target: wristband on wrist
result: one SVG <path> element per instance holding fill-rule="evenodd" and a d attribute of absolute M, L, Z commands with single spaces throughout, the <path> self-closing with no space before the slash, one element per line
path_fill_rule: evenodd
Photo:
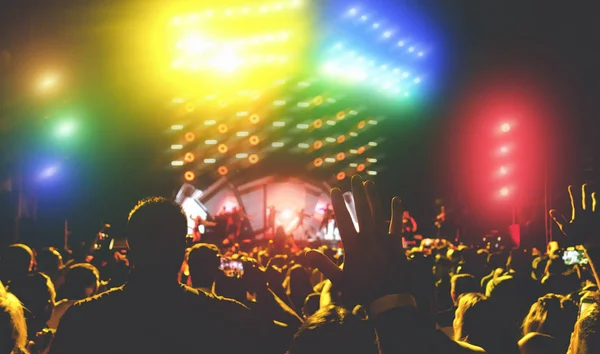
<path fill-rule="evenodd" d="M 417 307 L 416 301 L 412 295 L 405 293 L 400 293 L 398 294 L 394 294 L 386 295 L 376 299 L 369 304 L 368 308 L 370 316 L 375 317 L 381 314 L 394 308 L 408 306 Z"/>

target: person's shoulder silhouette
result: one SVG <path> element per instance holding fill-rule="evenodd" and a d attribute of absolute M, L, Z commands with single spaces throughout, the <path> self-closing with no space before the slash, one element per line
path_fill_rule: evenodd
<path fill-rule="evenodd" d="M 177 283 L 177 273 L 184 258 L 186 242 L 187 220 L 180 207 L 164 198 L 155 197 L 140 201 L 129 214 L 127 229 L 127 241 L 130 249 L 129 256 L 134 267 L 130 281 L 121 287 L 110 290 L 74 304 L 62 318 L 51 348 L 51 353 L 130 353 L 134 352 L 159 353 L 200 352 L 213 348 L 228 352 L 238 351 L 248 346 L 254 347 L 258 336 L 256 322 L 248 309 L 239 303 L 207 294 Z"/>

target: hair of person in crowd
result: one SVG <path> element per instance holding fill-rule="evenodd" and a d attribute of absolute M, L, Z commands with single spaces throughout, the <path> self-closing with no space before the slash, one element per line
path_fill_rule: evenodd
<path fill-rule="evenodd" d="M 546 334 L 539 333 L 535 332 L 527 333 L 523 338 L 521 338 L 518 343 L 519 349 L 521 354 L 564 354 L 566 351 L 562 349 L 555 338 Z"/>
<path fill-rule="evenodd" d="M 31 272 L 35 262 L 34 253 L 30 247 L 21 243 L 9 245 L 2 255 L 0 266 L 0 272 L 1 280 L 6 283 L 18 277 L 25 276 Z"/>
<path fill-rule="evenodd" d="M 479 292 L 480 287 L 477 280 L 473 275 L 467 274 L 456 274 L 451 277 L 451 288 L 450 293 L 455 306 L 457 305 L 460 298 L 463 294 L 471 293 L 475 293 Z"/>
<path fill-rule="evenodd" d="M 98 291 L 100 284 L 100 275 L 98 269 L 94 266 L 88 263 L 79 263 L 70 267 L 67 272 L 65 278 L 65 282 L 60 292 L 63 298 L 71 300 L 80 300 L 94 295 Z"/>
<path fill-rule="evenodd" d="M 370 322 L 361 319 L 348 310 L 337 306 L 331 305 L 319 310 L 307 319 L 295 335 L 288 354 L 345 354 L 350 353 L 373 354 L 379 353 L 375 332 Z"/>
<path fill-rule="evenodd" d="M 150 197 L 139 202 L 131 211 L 128 218 L 127 233 L 127 241 L 130 251 L 130 256 L 136 271 L 144 271 L 149 270 L 146 274 L 152 274 L 154 279 L 163 275 L 170 278 L 171 274 L 177 274 L 184 259 L 187 230 L 187 218 L 179 206 L 163 197 Z"/>
<path fill-rule="evenodd" d="M 563 353 L 567 350 L 573 328 L 578 316 L 578 306 L 573 301 L 562 295 L 554 294 L 548 294 L 539 298 L 531 307 L 529 312 L 522 325 L 523 331 L 523 335 L 527 335 L 528 333 L 537 332 L 549 335 L 556 339 L 556 344 L 564 348 Z"/>
<path fill-rule="evenodd" d="M 193 288 L 197 288 L 212 289 L 214 283 L 218 273 L 219 273 L 220 257 L 221 257 L 219 249 L 216 245 L 203 243 L 198 243 L 191 247 L 187 260 Z"/>
<path fill-rule="evenodd" d="M 25 314 L 29 336 L 34 337 L 37 332 L 42 330 L 46 326 L 46 322 L 50 319 L 55 303 L 56 297 L 56 293 L 51 280 L 48 276 L 42 273 L 31 273 L 29 275 L 15 279 L 8 285 L 8 290 L 16 296 L 27 310 Z"/>
<path fill-rule="evenodd" d="M 27 327 L 23 307 L 18 298 L 13 294 L 7 291 L 0 281 L 0 351 L 3 353 L 26 353 L 27 339 Z"/>

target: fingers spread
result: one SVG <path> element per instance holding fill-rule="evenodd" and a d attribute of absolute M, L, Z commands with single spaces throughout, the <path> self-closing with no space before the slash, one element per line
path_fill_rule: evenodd
<path fill-rule="evenodd" d="M 596 206 L 597 202 L 596 197 L 596 192 L 592 192 L 594 193 L 591 193 L 592 205 L 592 211 L 595 212 L 596 210 Z"/>
<path fill-rule="evenodd" d="M 564 216 L 561 213 L 554 209 L 551 209 L 549 213 L 555 223 L 558 225 L 561 230 L 562 231 L 565 226 L 566 224 L 567 226 L 568 222 Z"/>
<path fill-rule="evenodd" d="M 398 197 L 393 197 L 391 204 L 392 214 L 390 223 L 389 232 L 390 235 L 398 236 L 402 236 L 402 222 L 404 210 L 401 199 Z"/>
<path fill-rule="evenodd" d="M 373 222 L 371 214 L 371 210 L 368 202 L 365 190 L 362 179 L 359 175 L 354 175 L 351 180 L 352 190 L 356 212 L 359 226 L 359 232 L 365 230 L 371 230 L 373 226 Z"/>
<path fill-rule="evenodd" d="M 592 194 L 590 190 L 590 186 L 587 183 L 582 185 L 582 209 L 588 211 L 592 211 L 593 203 L 592 198 Z"/>
<path fill-rule="evenodd" d="M 342 270 L 336 265 L 326 256 L 322 253 L 318 251 L 314 250 L 310 250 L 306 252 L 306 256 L 312 266 L 315 267 L 324 274 L 324 276 L 331 280 L 333 283 L 340 281 L 342 274 Z"/>
<path fill-rule="evenodd" d="M 377 193 L 374 181 L 366 181 L 364 184 L 368 201 L 370 208 L 376 233 L 379 235 L 385 223 L 385 220 L 381 200 L 379 193 Z"/>
<path fill-rule="evenodd" d="M 568 191 L 571 203 L 572 213 L 571 220 L 574 220 L 576 216 L 577 211 L 581 210 L 581 205 L 578 203 L 576 203 L 575 191 L 572 185 L 568 185 Z"/>

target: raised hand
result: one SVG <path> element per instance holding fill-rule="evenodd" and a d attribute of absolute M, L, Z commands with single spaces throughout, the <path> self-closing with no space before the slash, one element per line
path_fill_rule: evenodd
<path fill-rule="evenodd" d="M 583 184 L 580 191 L 570 186 L 568 188 L 572 209 L 571 218 L 569 221 L 561 213 L 554 209 L 550 210 L 550 215 L 563 233 L 570 238 L 573 243 L 583 245 L 587 248 L 600 246 L 600 212 L 596 208 L 596 192 L 591 192 L 588 184 Z"/>
<path fill-rule="evenodd" d="M 371 181 L 363 182 L 360 176 L 355 175 L 352 179 L 352 191 L 358 222 L 359 231 L 357 231 L 345 204 L 342 192 L 336 188 L 331 191 L 331 199 L 338 227 L 345 251 L 343 270 L 321 253 L 313 250 L 309 251 L 307 255 L 312 264 L 320 270 L 342 293 L 346 303 L 351 304 L 367 304 L 375 299 L 385 295 L 402 292 L 407 288 L 407 267 L 401 237 L 395 235 L 401 227 L 403 208 L 399 198 L 393 198 L 392 203 L 392 219 L 389 232 L 386 228 L 385 218 L 380 199 L 375 190 L 375 184 Z"/>

